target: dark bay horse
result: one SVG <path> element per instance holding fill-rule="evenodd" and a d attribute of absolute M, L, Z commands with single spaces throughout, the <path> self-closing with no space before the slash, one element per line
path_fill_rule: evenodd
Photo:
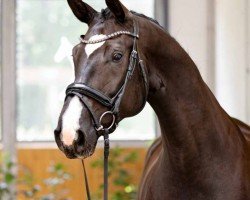
<path fill-rule="evenodd" d="M 162 139 L 160 136 L 159 138 L 154 141 L 154 142 L 150 147 L 147 153 L 147 155 L 145 161 L 145 165 L 140 186 L 139 195 L 139 196 L 143 196 L 144 188 L 143 190 L 145 183 L 146 185 L 150 178 L 151 180 L 152 178 L 150 171 L 151 172 L 152 172 L 152 168 L 157 164 L 159 158 L 160 158 L 162 147 Z M 234 122 L 239 128 L 243 134 L 245 138 L 249 143 L 250 141 L 250 126 L 249 126 L 246 124 L 237 119 L 232 118 L 232 119 Z"/>
<path fill-rule="evenodd" d="M 106 0 L 107 8 L 100 13 L 80 0 L 67 0 L 76 18 L 89 25 L 89 29 L 81 43 L 74 47 L 73 54 L 75 69 L 75 83 L 85 84 L 111 98 L 118 93 L 119 105 L 119 110 L 116 114 L 116 123 L 127 117 L 135 116 L 144 106 L 144 98 L 148 101 L 156 113 L 159 120 L 162 135 L 151 148 L 148 155 L 138 197 L 139 200 L 172 200 L 181 199 L 204 200 L 250 200 L 250 149 L 249 142 L 250 128 L 243 123 L 230 117 L 221 107 L 203 80 L 195 64 L 190 57 L 178 43 L 155 21 L 143 15 L 128 11 L 119 0 Z M 58 146 L 68 158 L 86 158 L 94 153 L 99 134 L 93 123 L 99 119 L 109 108 L 100 103 L 100 99 L 94 98 L 89 94 L 81 99 L 76 95 L 72 94 L 66 98 L 55 133 L 55 138 Z M 136 46 L 140 58 L 130 76 L 125 87 L 123 87 L 135 42 L 132 38 L 137 38 Z M 105 117 L 104 126 L 112 123 L 112 117 Z M 135 28 L 135 22 L 139 30 L 138 38 L 132 34 Z M 142 73 L 140 61 L 143 61 L 146 70 Z M 120 31 L 127 31 L 127 34 L 112 34 Z M 147 85 L 145 92 L 145 81 Z M 119 93 L 121 87 L 123 92 Z"/>

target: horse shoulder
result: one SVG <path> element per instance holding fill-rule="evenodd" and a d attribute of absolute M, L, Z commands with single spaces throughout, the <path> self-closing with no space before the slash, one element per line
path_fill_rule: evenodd
<path fill-rule="evenodd" d="M 146 155 L 143 173 L 137 199 L 141 200 L 141 199 L 145 200 L 145 198 L 148 199 L 152 200 L 152 197 L 148 197 L 150 196 L 150 192 L 145 192 L 145 188 L 149 189 L 149 184 L 152 177 L 152 172 L 156 164 L 160 154 L 162 147 L 162 138 L 160 137 L 158 138 L 157 138 L 149 148 Z"/>

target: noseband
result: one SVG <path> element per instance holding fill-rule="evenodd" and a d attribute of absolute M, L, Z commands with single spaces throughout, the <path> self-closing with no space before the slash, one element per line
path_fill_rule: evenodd
<path fill-rule="evenodd" d="M 121 87 L 113 97 L 111 98 L 107 96 L 101 92 L 83 83 L 73 83 L 68 86 L 66 90 L 66 98 L 69 96 L 77 96 L 81 101 L 88 111 L 92 119 L 93 125 L 96 131 L 98 136 L 104 135 L 104 200 L 108 200 L 108 165 L 109 147 L 110 149 L 109 140 L 109 134 L 115 130 L 118 124 L 119 111 L 120 105 L 124 95 L 126 87 L 134 72 L 136 66 L 139 65 L 140 69 L 144 81 L 145 93 L 145 98 L 143 108 L 146 103 L 147 96 L 148 92 L 148 86 L 147 73 L 142 60 L 140 58 L 138 51 L 137 43 L 137 39 L 139 39 L 139 29 L 138 24 L 134 22 L 134 32 L 124 31 L 120 31 L 113 33 L 109 35 L 104 38 L 97 40 L 87 40 L 81 39 L 81 42 L 85 44 L 93 44 L 101 42 L 117 37 L 121 35 L 127 35 L 133 38 L 133 48 L 131 53 L 128 67 L 123 85 Z M 96 119 L 94 114 L 91 109 L 88 105 L 84 97 L 88 97 L 93 99 L 108 109 L 108 111 L 102 114 L 99 120 Z M 111 124 L 107 127 L 104 126 L 103 119 L 108 115 L 112 116 L 112 120 Z M 90 200 L 90 195 L 86 173 L 86 171 L 83 163 L 85 178 L 85 182 L 87 193 L 88 200 Z"/>

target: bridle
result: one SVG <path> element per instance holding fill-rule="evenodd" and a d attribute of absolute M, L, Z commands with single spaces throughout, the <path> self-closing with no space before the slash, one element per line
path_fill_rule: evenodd
<path fill-rule="evenodd" d="M 103 135 L 104 139 L 104 200 L 108 200 L 108 161 L 110 146 L 109 138 L 109 134 L 115 130 L 118 124 L 119 108 L 125 92 L 125 90 L 128 84 L 129 80 L 131 80 L 132 76 L 137 65 L 139 66 L 144 83 L 145 91 L 145 96 L 144 103 L 141 109 L 142 110 L 146 103 L 148 92 L 148 87 L 147 72 L 142 60 L 140 58 L 138 51 L 137 41 L 139 38 L 139 28 L 138 24 L 134 20 L 134 29 L 133 33 L 128 31 L 120 31 L 113 33 L 109 35 L 104 38 L 97 40 L 87 40 L 81 39 L 81 42 L 87 44 L 93 44 L 101 42 L 117 37 L 121 35 L 127 35 L 133 37 L 133 48 L 131 53 L 128 67 L 124 82 L 123 84 L 116 94 L 111 98 L 105 95 L 101 92 L 83 83 L 73 83 L 68 86 L 66 90 L 66 98 L 70 96 L 77 96 L 81 101 L 88 111 L 92 119 L 93 125 L 96 130 L 98 136 Z M 93 99 L 102 105 L 108 108 L 108 111 L 102 114 L 99 120 L 96 120 L 95 116 L 90 107 L 87 103 L 84 97 L 88 97 Z M 88 200 L 91 200 L 85 165 L 82 159 L 83 170 L 84 170 L 85 183 L 87 194 Z M 106 128 L 103 124 L 103 119 L 108 115 L 112 116 L 112 120 L 111 124 Z"/>
<path fill-rule="evenodd" d="M 123 84 L 116 94 L 111 98 L 105 95 L 99 91 L 83 83 L 73 83 L 68 86 L 66 90 L 66 98 L 69 96 L 78 96 L 81 101 L 88 111 L 92 119 L 93 125 L 96 130 L 98 136 L 103 135 L 104 139 L 104 200 L 108 200 L 108 161 L 110 146 L 109 138 L 109 134 L 115 130 L 118 124 L 117 120 L 119 113 L 119 108 L 126 89 L 127 85 L 133 74 L 136 66 L 139 65 L 140 69 L 144 82 L 145 91 L 145 95 L 144 104 L 141 109 L 142 110 L 146 103 L 148 91 L 148 87 L 147 72 L 142 60 L 141 60 L 138 52 L 137 41 L 139 38 L 139 28 L 138 24 L 134 20 L 134 29 L 133 33 L 126 31 L 119 31 L 111 34 L 102 39 L 98 40 L 87 40 L 81 39 L 81 42 L 87 44 L 93 44 L 97 43 L 117 37 L 121 35 L 127 35 L 133 37 L 133 48 L 129 58 L 130 60 L 127 71 L 125 79 Z M 109 111 L 103 113 L 98 122 L 93 113 L 83 97 L 88 97 L 94 99 L 102 105 L 108 108 Z M 85 183 L 87 194 L 88 200 L 91 200 L 89 187 L 85 165 L 82 159 L 83 170 L 84 170 Z M 108 128 L 103 125 L 103 118 L 108 115 L 112 115 L 112 122 Z"/>

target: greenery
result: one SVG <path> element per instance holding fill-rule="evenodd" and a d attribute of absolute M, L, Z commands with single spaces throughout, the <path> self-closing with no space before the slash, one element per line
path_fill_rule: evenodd
<path fill-rule="evenodd" d="M 37 200 L 70 200 L 70 198 L 66 198 L 68 191 L 61 188 L 65 183 L 71 179 L 71 175 L 66 171 L 65 166 L 60 163 L 54 164 L 50 166 L 48 170 L 50 176 L 43 180 L 44 185 L 39 185 L 35 184 L 35 178 L 31 171 L 24 166 L 18 165 L 9 158 L 9 156 L 1 155 L 0 166 L 0 200 L 4 199 L 7 200 L 12 200 L 18 196 L 22 196 L 26 199 Z M 43 191 L 49 192 L 45 195 Z"/>
<path fill-rule="evenodd" d="M 66 66 L 70 64 L 65 61 L 59 65 L 55 63 L 53 58 L 57 50 L 60 45 L 61 37 L 64 36 L 75 40 L 71 41 L 74 44 L 79 41 L 77 37 L 84 33 L 87 27 L 82 23 L 78 22 L 78 20 L 74 18 L 74 16 L 68 6 L 66 1 L 17 1 L 17 38 L 18 43 L 19 59 L 25 67 L 32 66 L 32 68 L 41 67 L 39 66 L 54 67 Z M 46 9 L 46 13 L 44 12 Z"/>
<path fill-rule="evenodd" d="M 12 193 L 14 192 L 9 189 L 15 184 L 16 180 L 16 177 L 13 172 L 14 164 L 10 159 L 8 156 L 1 156 L 0 173 L 0 199 L 1 199 L 5 198 L 10 199 L 12 198 L 14 194 Z"/>
<path fill-rule="evenodd" d="M 18 57 L 24 66 L 21 67 L 30 67 L 35 68 L 43 66 L 44 67 L 62 67 L 60 66 L 68 67 L 70 63 L 65 60 L 59 64 L 55 63 L 53 58 L 60 45 L 62 36 L 66 37 L 72 44 L 76 45 L 79 41 L 79 36 L 86 33 L 87 29 L 87 25 L 76 19 L 68 5 L 67 1 L 62 0 L 52 1 L 35 1 L 19 0 L 17 3 L 17 32 L 19 57 Z M 101 8 L 105 7 L 105 1 L 99 0 L 95 0 L 95 2 L 89 1 L 95 8 L 100 10 Z"/>
<path fill-rule="evenodd" d="M 69 191 L 68 191 L 62 186 L 73 177 L 69 174 L 64 165 L 60 163 L 50 165 L 48 169 L 49 175 L 43 180 L 43 184 L 36 184 L 35 176 L 32 173 L 27 167 L 19 165 L 14 162 L 6 155 L 1 154 L 0 161 L 0 200 L 14 200 L 17 196 L 29 200 L 71 200 L 65 196 L 67 196 Z M 114 189 L 112 193 L 109 193 L 110 200 L 132 200 L 136 199 L 137 187 L 133 183 L 133 173 L 124 167 L 135 163 L 138 159 L 138 154 L 134 151 L 128 152 L 116 146 L 110 153 L 109 162 L 109 184 Z M 103 181 L 101 178 L 98 190 L 93 194 L 92 199 L 95 200 L 103 200 Z M 91 167 L 99 170 L 103 170 L 103 156 L 91 163 Z M 11 191 L 12 186 L 16 186 Z M 46 190 L 47 194 L 43 194 Z"/>
<path fill-rule="evenodd" d="M 115 190 L 113 193 L 109 193 L 110 199 L 113 200 L 132 200 L 136 199 L 137 188 L 134 184 L 130 184 L 133 182 L 133 175 L 130 171 L 125 168 L 125 165 L 130 164 L 135 164 L 138 159 L 138 154 L 134 151 L 130 152 L 126 152 L 125 150 L 118 147 L 116 147 L 110 152 L 109 161 L 109 179 L 110 187 L 114 186 Z M 93 200 L 102 200 L 103 198 L 103 183 L 100 183 L 99 189 L 98 190 L 92 197 Z M 103 157 L 98 159 L 91 163 L 91 166 L 94 168 L 103 170 Z"/>

